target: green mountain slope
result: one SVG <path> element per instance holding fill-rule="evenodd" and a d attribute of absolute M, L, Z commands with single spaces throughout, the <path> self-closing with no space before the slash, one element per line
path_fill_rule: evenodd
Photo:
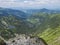
<path fill-rule="evenodd" d="M 6 16 L 0 16 L 0 36 L 1 36 L 5 39 L 9 39 L 15 37 L 16 35 L 14 34 L 33 34 L 31 33 L 35 32 L 35 26 L 27 21 L 25 20 L 20 19 L 15 17 L 16 16 L 10 15 Z"/>
<path fill-rule="evenodd" d="M 49 45 L 60 45 L 59 41 L 60 43 L 60 26 L 54 29 L 50 28 L 49 28 L 45 30 L 42 34 L 38 34 L 38 36 L 39 36 L 45 40 L 48 44 Z"/>
<path fill-rule="evenodd" d="M 6 39 L 8 39 L 14 37 L 15 37 L 15 32 L 17 34 L 21 34 L 25 33 L 26 35 L 26 32 L 31 32 L 27 30 L 29 29 L 30 31 L 30 28 L 27 24 L 27 22 L 25 22 L 21 19 L 16 18 L 15 16 L 9 15 L 7 16 L 0 16 L 0 36 L 1 36 Z"/>
<path fill-rule="evenodd" d="M 54 15 L 50 15 L 50 19 L 48 23 L 48 27 L 41 33 L 38 33 L 38 36 L 42 38 L 46 41 L 48 45 L 60 45 L 60 14 L 52 14 Z M 43 28 L 44 28 L 44 27 L 43 26 Z"/>
<path fill-rule="evenodd" d="M 28 21 L 35 25 L 36 27 L 35 28 L 36 32 L 34 33 L 35 37 L 37 35 L 42 38 L 46 41 L 48 45 L 60 45 L 59 41 L 60 43 L 60 14 L 58 13 L 49 14 L 47 13 L 36 13 L 38 14 L 33 14 L 33 16 L 31 16 L 31 17 Z"/>

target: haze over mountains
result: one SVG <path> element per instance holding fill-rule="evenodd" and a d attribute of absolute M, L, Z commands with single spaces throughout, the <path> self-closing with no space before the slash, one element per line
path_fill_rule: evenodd
<path fill-rule="evenodd" d="M 26 9 L 26 12 L 29 13 L 38 13 L 42 12 L 49 13 L 60 13 L 60 10 L 55 10 L 51 9 L 53 10 L 49 9 L 43 8 L 41 9 Z"/>

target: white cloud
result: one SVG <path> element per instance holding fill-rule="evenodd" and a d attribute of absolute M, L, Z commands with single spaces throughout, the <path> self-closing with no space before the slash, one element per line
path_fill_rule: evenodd
<path fill-rule="evenodd" d="M 36 8 L 40 7 L 38 8 L 46 7 L 51 8 L 49 7 L 50 5 L 53 9 L 53 7 L 58 7 L 56 8 L 60 7 L 59 3 L 60 5 L 60 0 L 32 0 L 34 1 L 30 0 L 22 0 L 24 1 L 20 0 L 0 0 L 0 7 L 16 7 L 29 8 L 33 8 L 38 7 Z"/>
<path fill-rule="evenodd" d="M 11 2 L 16 1 L 18 0 L 0 0 L 0 2 Z"/>

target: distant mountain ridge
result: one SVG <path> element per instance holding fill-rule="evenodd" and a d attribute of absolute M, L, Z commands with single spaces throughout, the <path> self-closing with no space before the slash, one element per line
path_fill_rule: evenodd
<path fill-rule="evenodd" d="M 0 16 L 2 16 L 13 15 L 17 17 L 18 18 L 26 19 L 28 15 L 24 12 L 19 10 L 10 9 L 6 8 L 1 8 L 0 6 Z"/>
<path fill-rule="evenodd" d="M 48 13 L 60 13 L 60 10 L 52 10 L 44 8 L 40 9 L 27 9 L 26 12 L 31 14 L 34 13 L 45 13 L 43 12 Z"/>

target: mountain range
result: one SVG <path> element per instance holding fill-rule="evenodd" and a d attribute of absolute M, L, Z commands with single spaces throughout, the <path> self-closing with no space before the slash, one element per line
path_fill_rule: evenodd
<path fill-rule="evenodd" d="M 41 12 L 46 13 L 60 13 L 60 10 L 54 10 L 43 8 L 41 9 L 27 9 L 26 12 L 30 14 L 35 13 L 43 13 Z"/>
<path fill-rule="evenodd" d="M 28 14 L 22 11 L 18 10 L 11 9 L 7 8 L 0 8 L 0 16 L 5 16 L 12 15 L 17 17 L 18 18 L 26 19 L 28 15 Z"/>
<path fill-rule="evenodd" d="M 56 45 L 60 45 L 59 40 L 60 42 L 59 38 L 60 40 L 59 36 L 60 37 L 59 33 L 60 35 L 60 27 L 59 29 L 60 25 L 60 11 L 56 10 L 50 10 L 45 8 L 41 9 L 29 9 L 24 11 L 24 12 L 20 10 L 17 10 L 5 8 L 0 8 L 0 36 L 6 40 L 8 40 L 8 39 L 16 37 L 16 34 L 20 34 L 18 35 L 23 34 L 34 36 L 37 36 L 42 38 L 46 41 L 48 45 L 53 45 L 51 44 Z M 55 42 L 56 42 L 56 43 L 55 44 Z"/>

